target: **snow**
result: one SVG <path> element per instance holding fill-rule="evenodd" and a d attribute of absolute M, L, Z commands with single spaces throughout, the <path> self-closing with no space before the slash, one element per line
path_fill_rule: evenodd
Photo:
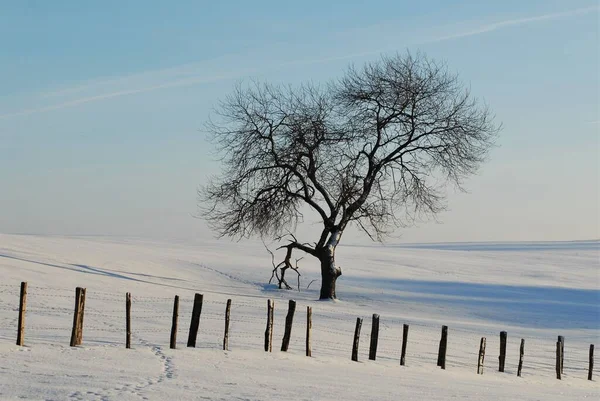
<path fill-rule="evenodd" d="M 317 264 L 306 258 L 301 261 L 301 291 L 280 291 L 266 283 L 270 274 L 270 257 L 260 242 L 197 241 L 164 242 L 116 237 L 71 237 L 0 235 L 0 400 L 72 400 L 369 400 L 415 399 L 528 400 L 599 399 L 599 381 L 586 381 L 589 343 L 600 343 L 599 241 L 547 243 L 490 243 L 340 246 L 335 255 L 344 272 L 338 283 L 339 302 L 318 302 L 318 281 L 306 289 L 307 284 L 319 277 Z M 69 346 L 75 286 L 87 287 L 83 345 L 75 348 Z M 15 346 L 19 288 L 21 280 L 29 283 L 26 325 L 26 347 Z M 185 348 L 194 292 L 205 294 L 196 349 Z M 279 352 L 288 298 L 298 301 L 289 353 Z M 263 352 L 267 298 L 275 299 L 275 327 L 273 353 Z M 372 313 L 382 315 L 377 361 L 367 361 Z M 554 375 L 555 342 L 558 335 L 565 336 L 565 374 L 560 382 Z M 168 349 L 174 295 L 180 295 L 178 350 Z M 441 325 L 449 326 L 447 365 L 444 371 L 435 366 Z M 313 358 L 304 357 L 306 306 L 313 306 Z M 125 349 L 125 292 L 132 292 L 132 350 Z M 356 317 L 364 318 L 358 364 L 349 360 Z M 230 351 L 221 350 L 226 299 L 232 298 Z M 508 331 L 506 373 L 497 372 L 499 331 Z M 406 367 L 398 366 L 403 323 L 410 324 Z M 475 374 L 480 337 L 488 338 L 484 375 Z M 516 378 L 520 338 L 525 338 L 523 378 Z M 290 285 L 297 279 L 289 274 Z"/>

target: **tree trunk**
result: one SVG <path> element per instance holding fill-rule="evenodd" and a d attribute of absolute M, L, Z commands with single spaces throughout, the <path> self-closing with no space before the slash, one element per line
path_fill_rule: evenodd
<path fill-rule="evenodd" d="M 322 279 L 321 283 L 320 300 L 331 299 L 336 299 L 336 280 L 342 273 L 340 268 L 335 266 L 335 248 L 327 247 L 319 257 L 321 264 L 321 275 Z"/>

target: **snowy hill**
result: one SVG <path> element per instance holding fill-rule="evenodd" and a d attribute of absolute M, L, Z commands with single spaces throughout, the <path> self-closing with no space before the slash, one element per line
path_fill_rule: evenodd
<path fill-rule="evenodd" d="M 294 400 L 491 399 L 550 400 L 596 398 L 600 393 L 599 381 L 587 381 L 588 348 L 600 338 L 599 241 L 547 243 L 493 243 L 339 246 L 336 257 L 344 272 L 338 283 L 339 302 L 318 302 L 318 283 L 308 284 L 320 278 L 316 266 L 301 260 L 301 291 L 280 291 L 268 284 L 271 260 L 261 243 L 216 241 L 165 242 L 109 237 L 71 237 L 0 235 L 0 387 L 0 399 L 81 400 L 238 400 Z M 76 286 L 87 287 L 83 345 L 74 349 L 69 346 Z M 205 294 L 196 349 L 185 348 L 194 292 Z M 20 281 L 28 281 L 25 347 L 15 346 Z M 298 301 L 289 353 L 279 352 L 288 298 Z M 275 330 L 272 354 L 262 350 L 266 318 L 266 299 L 275 299 Z M 377 361 L 367 361 L 372 313 L 382 316 Z M 554 376 L 554 352 L 557 335 L 566 336 L 564 377 L 560 382 Z M 178 350 L 168 349 L 174 295 L 180 295 Z M 449 326 L 446 371 L 435 366 L 441 325 Z M 125 349 L 125 292 L 132 292 L 132 350 Z M 349 360 L 356 317 L 364 318 L 358 363 Z M 232 298 L 230 351 L 222 351 L 225 302 Z M 304 356 L 307 305 L 313 308 L 312 359 Z M 499 331 L 508 331 L 506 371 L 498 373 Z M 410 324 L 406 367 L 398 366 L 403 324 Z M 484 376 L 476 374 L 479 338 L 488 338 Z M 520 338 L 526 339 L 523 378 L 516 377 Z M 293 272 L 289 274 L 289 283 L 295 283 Z"/>

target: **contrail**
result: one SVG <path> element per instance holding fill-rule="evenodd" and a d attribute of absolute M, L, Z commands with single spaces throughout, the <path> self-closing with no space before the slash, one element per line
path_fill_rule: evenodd
<path fill-rule="evenodd" d="M 431 43 L 477 35 L 502 29 L 508 27 L 543 21 L 561 19 L 573 16 L 586 14 L 597 11 L 600 9 L 596 6 L 591 6 L 567 11 L 547 14 L 530 17 L 508 20 L 498 22 L 482 26 L 473 30 L 461 32 L 439 37 L 429 40 L 422 43 Z"/>
<path fill-rule="evenodd" d="M 220 75 L 209 77 L 199 77 L 177 80 L 156 85 L 134 89 L 124 90 L 98 95 L 81 98 L 57 104 L 39 108 L 22 110 L 17 112 L 0 115 L 0 119 L 11 117 L 29 115 L 36 113 L 44 112 L 62 109 L 82 104 L 129 95 L 137 94 L 162 89 L 189 86 L 206 83 L 216 82 L 220 80 L 231 79 L 237 77 L 243 73 L 239 73 L 224 75 Z"/>
<path fill-rule="evenodd" d="M 232 73 L 207 77 L 195 77 L 177 80 L 140 88 L 117 91 L 99 95 L 86 97 L 38 108 L 27 109 L 5 114 L 0 114 L 0 119 L 28 115 L 62 109 L 92 102 L 168 88 L 180 87 L 220 81 L 220 80 L 231 79 L 259 71 L 259 68 L 243 70 Z M 561 19 L 574 16 L 587 14 L 600 10 L 597 5 L 583 8 L 522 18 L 507 20 L 485 25 L 469 31 L 455 33 L 420 42 L 421 44 L 432 43 L 472 36 L 502 29 L 513 26 L 550 20 Z M 273 68 L 279 68 L 292 65 L 304 65 L 317 64 L 377 54 L 390 49 L 379 49 L 338 56 L 309 60 L 294 60 L 278 64 Z M 54 93 L 67 93 L 71 91 L 77 91 L 89 85 L 84 85 L 77 88 L 65 89 Z M 170 67 L 153 73 L 163 73 L 176 70 L 180 67 Z M 146 77 L 154 72 L 145 72 L 139 74 Z M 109 82 L 119 81 L 117 77 Z"/>

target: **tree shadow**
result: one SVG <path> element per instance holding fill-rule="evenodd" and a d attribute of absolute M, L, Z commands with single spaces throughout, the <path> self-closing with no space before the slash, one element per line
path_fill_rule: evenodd
<path fill-rule="evenodd" d="M 446 282 L 419 280 L 379 278 L 358 278 L 346 277 L 346 282 L 353 285 L 364 286 L 383 290 L 376 295 L 381 301 L 397 303 L 408 302 L 418 303 L 427 306 L 447 308 L 450 314 L 454 308 L 457 314 L 474 318 L 526 327 L 541 328 L 600 329 L 600 290 L 557 287 L 490 284 L 459 282 Z M 363 291 L 356 296 L 367 295 Z"/>
<path fill-rule="evenodd" d="M 162 280 L 167 279 L 173 281 L 178 281 L 182 283 L 170 283 L 157 282 L 126 276 L 117 271 L 99 268 L 81 264 L 68 264 L 62 265 L 42 262 L 25 258 L 17 257 L 4 254 L 0 254 L 0 258 L 5 258 L 56 268 L 87 274 L 96 275 L 137 282 L 165 287 L 193 291 L 198 291 L 215 294 L 252 298 L 263 298 L 263 295 L 241 294 L 233 292 L 212 290 L 204 289 L 200 290 L 197 286 L 184 285 L 183 283 L 189 284 L 186 280 L 171 278 L 165 278 L 161 276 L 155 276 L 144 274 L 136 274 L 138 276 L 158 279 Z M 210 269 L 223 275 L 226 274 Z M 134 274 L 136 273 L 126 273 L 129 274 Z"/>
<path fill-rule="evenodd" d="M 478 242 L 422 243 L 390 244 L 383 245 L 379 244 L 343 245 L 349 247 L 388 248 L 437 250 L 456 251 L 475 251 L 498 252 L 528 252 L 551 251 L 596 251 L 600 250 L 600 241 L 596 240 L 583 240 L 579 241 L 549 241 L 545 242 L 541 241 L 531 242 Z"/>
<path fill-rule="evenodd" d="M 111 270 L 105 269 L 96 268 L 91 266 L 80 264 L 69 264 L 61 265 L 37 261 L 29 259 L 18 257 L 2 254 L 0 254 L 0 257 L 36 264 L 51 267 L 78 272 L 96 275 L 106 276 L 119 279 L 143 282 L 147 282 L 145 281 L 123 275 Z"/>
<path fill-rule="evenodd" d="M 121 271 L 108 269 L 104 269 L 82 264 L 69 264 L 61 265 L 42 262 L 24 258 L 1 254 L 0 257 L 17 260 L 30 263 L 51 267 L 63 269 L 78 272 L 106 276 L 119 279 L 156 284 L 160 284 L 123 275 L 126 274 L 155 279 L 177 281 L 183 281 L 185 280 L 170 277 L 158 276 L 147 274 L 138 273 Z"/>

